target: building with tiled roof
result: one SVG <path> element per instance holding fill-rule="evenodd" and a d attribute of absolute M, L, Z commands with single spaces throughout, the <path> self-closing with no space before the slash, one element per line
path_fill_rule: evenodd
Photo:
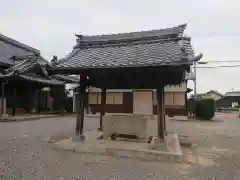
<path fill-rule="evenodd" d="M 54 64 L 52 71 L 65 74 L 78 74 L 82 72 L 88 72 L 99 71 L 98 77 L 104 71 L 112 71 L 109 69 L 115 69 L 124 68 L 128 69 L 137 67 L 144 68 L 154 67 L 159 68 L 167 66 L 190 66 L 192 62 L 200 59 L 202 55 L 195 56 L 191 43 L 191 38 L 183 36 L 186 24 L 178 26 L 164 29 L 136 32 L 125 33 L 105 35 L 76 35 L 77 39 L 77 43 L 70 54 L 66 57 Z M 146 102 L 146 104 L 152 104 L 152 106 L 141 110 L 138 110 L 133 106 L 137 106 L 138 102 L 134 97 L 137 92 L 133 88 L 123 89 L 111 89 L 107 89 L 106 112 L 115 113 L 136 113 L 135 110 L 148 113 L 156 113 L 156 92 L 153 90 L 147 90 L 138 97 L 142 99 L 141 102 Z M 169 80 L 171 85 L 166 85 L 165 90 L 165 103 L 167 108 L 166 110 L 169 114 L 180 115 L 186 114 L 187 86 L 187 80 L 185 80 L 185 74 L 180 75 L 177 77 L 172 76 Z M 89 76 L 89 85 L 92 85 L 98 88 L 90 88 L 89 97 L 89 105 L 91 110 L 95 113 L 101 111 L 101 88 L 107 86 L 105 77 L 104 76 L 100 82 L 97 78 Z M 123 81 L 130 84 L 135 84 L 130 78 L 121 79 L 120 77 L 115 81 L 121 84 Z M 140 76 L 135 76 L 136 82 Z M 134 78 L 134 73 L 132 75 Z"/>
<path fill-rule="evenodd" d="M 61 75 L 56 74 L 52 76 L 47 72 L 46 66 L 50 66 L 48 61 L 44 59 L 41 55 L 39 50 L 24 44 L 11 38 L 5 36 L 0 33 L 0 68 L 1 92 L 1 96 L 4 97 L 8 96 L 7 101 L 5 105 L 1 105 L 2 109 L 4 106 L 8 108 L 13 106 L 14 103 L 17 106 L 25 106 L 20 100 L 20 94 L 31 94 L 31 91 L 38 91 L 45 87 L 60 87 L 64 88 L 66 83 L 75 83 L 79 81 L 69 76 Z M 13 95 L 14 89 L 16 89 L 18 100 L 18 102 L 14 102 Z M 30 97 L 29 95 L 25 97 Z"/>

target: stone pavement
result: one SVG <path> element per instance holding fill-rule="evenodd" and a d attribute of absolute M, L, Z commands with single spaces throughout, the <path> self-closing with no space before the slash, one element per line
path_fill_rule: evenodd
<path fill-rule="evenodd" d="M 219 125 L 222 129 L 222 121 L 216 121 L 218 120 L 210 121 L 199 121 L 195 120 L 185 121 L 174 121 L 170 118 L 166 118 L 167 126 L 167 131 L 170 133 L 176 133 L 180 136 L 180 141 L 184 154 L 183 159 L 181 150 L 178 152 L 169 152 L 163 151 L 153 150 L 149 148 L 149 144 L 145 142 L 128 142 L 124 141 L 98 140 L 96 139 L 102 134 L 96 130 L 85 132 L 86 141 L 80 142 L 72 141 L 72 138 L 60 141 L 54 144 L 54 149 L 59 149 L 66 150 L 74 152 L 87 153 L 91 153 L 109 155 L 113 155 L 117 157 L 139 158 L 144 160 L 165 161 L 184 161 L 196 164 L 209 162 L 211 165 L 211 160 L 209 161 L 203 158 L 199 153 L 201 151 L 201 147 L 198 146 L 201 144 L 201 135 L 197 133 L 200 128 L 200 131 L 202 127 L 207 128 L 215 127 L 216 129 Z M 151 118 L 148 122 L 147 134 L 151 136 L 156 136 L 157 132 L 157 122 L 156 118 Z M 180 127 L 184 126 L 191 126 L 187 131 L 184 127 L 184 131 Z M 192 132 L 192 129 L 197 130 Z"/>
<path fill-rule="evenodd" d="M 178 132 L 181 134 L 186 135 L 192 140 L 198 143 L 197 153 L 193 152 L 191 148 L 186 148 L 185 155 L 187 152 L 186 161 L 181 163 L 153 162 L 127 158 L 118 158 L 110 156 L 96 155 L 88 153 L 74 153 L 52 150 L 52 143 L 48 143 L 48 139 L 61 140 L 57 137 L 68 137 L 74 134 L 75 120 L 75 116 L 70 116 L 65 118 L 50 118 L 45 120 L 31 121 L 25 121 L 17 123 L 1 123 L 0 128 L 0 179 L 7 180 L 18 180 L 22 179 L 41 180 L 74 180 L 78 179 L 101 180 L 112 179 L 121 180 L 125 179 L 132 180 L 157 180 L 161 179 L 184 180 L 188 179 L 193 180 L 217 179 L 218 180 L 240 180 L 240 153 L 240 123 L 239 119 L 227 118 L 221 118 L 221 121 L 210 122 L 188 121 L 167 121 L 167 127 L 169 131 Z M 99 128 L 99 118 L 86 117 L 84 128 L 85 132 Z M 195 154 L 198 154 L 198 163 L 196 163 Z"/>

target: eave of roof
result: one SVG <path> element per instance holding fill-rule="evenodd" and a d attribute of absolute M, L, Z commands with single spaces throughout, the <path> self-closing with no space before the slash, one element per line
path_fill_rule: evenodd
<path fill-rule="evenodd" d="M 12 73 L 10 74 L 4 75 L 0 73 L 0 78 L 3 78 L 7 80 L 10 80 L 14 78 L 18 78 L 32 82 L 37 83 L 48 85 L 52 85 L 61 86 L 65 85 L 65 82 L 57 80 L 57 79 L 50 77 L 49 78 L 43 77 L 39 75 L 29 73 L 25 74 L 21 74 L 16 76 Z"/>
<path fill-rule="evenodd" d="M 20 78 L 34 82 L 43 84 L 54 85 L 61 85 L 59 86 L 65 85 L 65 82 L 61 81 L 58 80 L 50 77 L 49 79 L 42 77 L 38 75 L 32 74 L 22 74 L 24 75 L 19 75 Z"/>
<path fill-rule="evenodd" d="M 52 75 L 51 77 L 58 80 L 63 81 L 66 83 L 78 83 L 79 82 L 79 78 L 77 78 L 69 76 L 57 74 L 56 75 Z"/>

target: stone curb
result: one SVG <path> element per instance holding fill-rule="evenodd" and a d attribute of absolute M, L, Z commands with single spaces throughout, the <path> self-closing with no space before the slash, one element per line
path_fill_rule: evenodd
<path fill-rule="evenodd" d="M 60 117 L 60 118 L 70 116 L 74 116 L 77 114 L 68 114 L 63 116 L 57 115 L 53 115 L 38 117 L 29 117 L 17 119 L 11 119 L 11 117 L 5 119 L 1 119 L 1 116 L 0 118 L 0 122 L 14 122 L 29 121 L 43 119 L 49 118 Z M 85 117 L 100 117 L 97 115 L 85 115 Z"/>
<path fill-rule="evenodd" d="M 174 153 L 157 151 L 144 149 L 140 150 L 125 149 L 113 148 L 107 148 L 103 147 L 95 148 L 79 148 L 73 144 L 67 147 L 61 147 L 61 145 L 54 143 L 56 144 L 52 144 L 52 149 L 65 151 L 77 153 L 83 153 L 97 155 L 103 155 L 116 157 L 127 158 L 138 159 L 148 161 L 173 162 L 177 162 L 181 163 L 183 160 L 183 155 Z"/>
<path fill-rule="evenodd" d="M 14 122 L 29 121 L 38 120 L 42 119 L 53 118 L 57 117 L 55 118 L 60 117 L 60 118 L 70 116 L 72 115 L 69 115 L 61 116 L 57 115 L 48 115 L 50 116 L 35 117 L 28 117 L 24 118 L 20 119 L 22 118 L 18 119 L 15 119 L 10 117 L 5 119 L 0 119 L 0 122 Z"/>

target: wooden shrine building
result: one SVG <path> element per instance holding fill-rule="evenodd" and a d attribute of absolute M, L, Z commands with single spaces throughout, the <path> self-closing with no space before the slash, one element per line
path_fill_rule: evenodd
<path fill-rule="evenodd" d="M 139 90 L 156 89 L 157 99 L 158 131 L 158 137 L 164 140 L 165 126 L 164 93 L 164 87 L 167 85 L 180 85 L 185 78 L 186 71 L 189 71 L 193 61 L 199 60 L 202 56 L 195 56 L 190 42 L 191 38 L 183 36 L 186 24 L 175 27 L 157 30 L 105 35 L 97 35 L 93 36 L 77 35 L 77 43 L 74 48 L 72 53 L 61 61 L 50 68 L 49 71 L 52 74 L 58 73 L 65 74 L 80 74 L 80 96 L 79 101 L 80 107 L 77 111 L 76 132 L 84 138 L 83 134 L 84 114 L 84 102 L 87 98 L 86 87 L 91 87 L 101 88 L 101 105 L 100 128 L 102 128 L 102 117 L 105 113 L 106 95 L 106 89 L 135 89 Z"/>
<path fill-rule="evenodd" d="M 53 89 L 58 89 L 58 92 L 64 93 L 65 87 L 65 83 L 75 83 L 79 81 L 69 76 L 61 75 L 57 74 L 52 76 L 49 75 L 46 69 L 49 63 L 41 56 L 40 51 L 15 40 L 0 34 L 0 86 L 1 102 L 0 104 L 1 114 L 9 113 L 13 115 L 16 113 L 22 113 L 30 111 L 33 109 L 36 111 L 40 111 L 40 109 L 44 107 L 44 103 L 47 99 L 46 92 L 41 90 L 45 87 L 49 87 Z"/>

